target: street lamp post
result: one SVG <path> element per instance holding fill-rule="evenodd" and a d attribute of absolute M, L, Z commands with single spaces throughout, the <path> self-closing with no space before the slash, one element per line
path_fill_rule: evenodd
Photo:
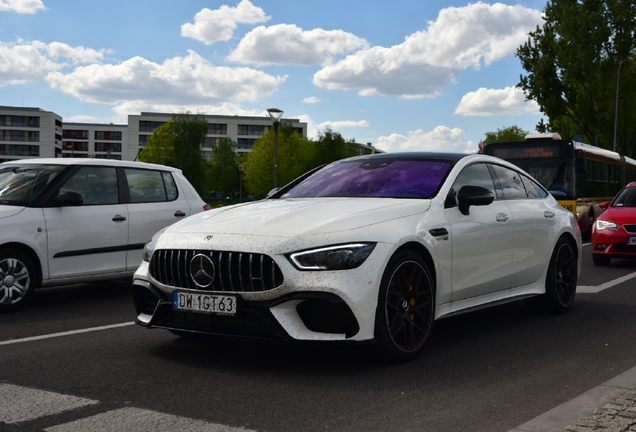
<path fill-rule="evenodd" d="M 243 164 L 239 164 L 238 166 L 239 172 L 239 203 L 243 202 L 242 201 L 242 174 L 244 166 Z"/>
<path fill-rule="evenodd" d="M 615 119 L 614 130 L 613 147 L 613 151 L 616 152 L 617 146 L 617 127 L 618 113 L 619 95 L 620 75 L 620 71 L 623 64 L 630 56 L 630 54 L 619 63 L 617 75 L 616 100 L 615 105 Z"/>
<path fill-rule="evenodd" d="M 274 188 L 278 188 L 278 139 L 279 121 L 284 111 L 276 108 L 271 108 L 267 110 L 273 122 L 274 129 L 275 135 L 274 158 Z"/>

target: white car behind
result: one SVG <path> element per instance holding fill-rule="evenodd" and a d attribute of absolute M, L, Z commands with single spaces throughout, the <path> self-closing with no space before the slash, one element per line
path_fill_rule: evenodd
<path fill-rule="evenodd" d="M 40 287 L 130 277 L 140 265 L 143 247 L 157 231 L 186 217 L 209 208 L 178 169 L 159 165 L 111 160 L 62 158 L 56 159 L 32 159 L 0 163 L 0 311 L 16 309 L 26 304 L 34 289 Z"/>

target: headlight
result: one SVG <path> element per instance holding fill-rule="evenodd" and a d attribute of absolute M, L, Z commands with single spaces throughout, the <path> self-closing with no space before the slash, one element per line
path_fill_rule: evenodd
<path fill-rule="evenodd" d="M 596 228 L 598 231 L 605 230 L 610 230 L 617 231 L 618 229 L 617 225 L 614 223 L 598 219 L 596 221 Z"/>
<path fill-rule="evenodd" d="M 376 243 L 357 243 L 353 244 L 337 245 L 292 253 L 288 255 L 288 258 L 297 269 L 302 270 L 345 270 L 359 267 L 368 257 L 375 247 Z"/>
<path fill-rule="evenodd" d="M 153 240 L 151 240 L 144 246 L 143 253 L 143 260 L 147 262 L 150 262 L 152 255 L 154 251 L 154 244 Z"/>

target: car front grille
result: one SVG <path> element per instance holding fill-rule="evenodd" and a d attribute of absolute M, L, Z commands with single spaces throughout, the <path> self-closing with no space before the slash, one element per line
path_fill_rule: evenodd
<path fill-rule="evenodd" d="M 636 224 L 626 224 L 622 226 L 624 228 L 626 232 L 636 234 Z"/>
<path fill-rule="evenodd" d="M 263 254 L 240 252 L 197 250 L 173 250 L 156 250 L 153 255 L 149 267 L 151 276 L 160 283 L 174 287 L 202 290 L 240 292 L 257 292 L 271 290 L 281 285 L 284 279 L 281 270 L 271 257 Z M 210 277 L 211 283 L 203 285 L 194 281 L 192 268 L 193 258 L 199 255 L 209 256 L 212 270 L 207 271 Z M 196 274 L 196 264 L 194 270 Z"/>

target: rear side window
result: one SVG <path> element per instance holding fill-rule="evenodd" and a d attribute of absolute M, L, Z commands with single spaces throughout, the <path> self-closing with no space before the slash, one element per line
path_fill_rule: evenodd
<path fill-rule="evenodd" d="M 544 198 L 549 194 L 528 177 L 522 174 L 521 177 L 527 192 L 527 198 Z"/>
<path fill-rule="evenodd" d="M 176 186 L 171 176 L 166 177 L 163 172 L 151 170 L 132 169 L 126 168 L 125 172 L 130 194 L 130 199 L 132 203 L 156 202 L 161 202 L 170 201 L 176 199 Z"/>
<path fill-rule="evenodd" d="M 520 176 L 519 172 L 497 165 L 492 165 L 493 168 L 498 178 L 500 185 L 503 190 L 505 200 L 518 199 L 523 199 L 527 198 L 527 194 Z"/>

